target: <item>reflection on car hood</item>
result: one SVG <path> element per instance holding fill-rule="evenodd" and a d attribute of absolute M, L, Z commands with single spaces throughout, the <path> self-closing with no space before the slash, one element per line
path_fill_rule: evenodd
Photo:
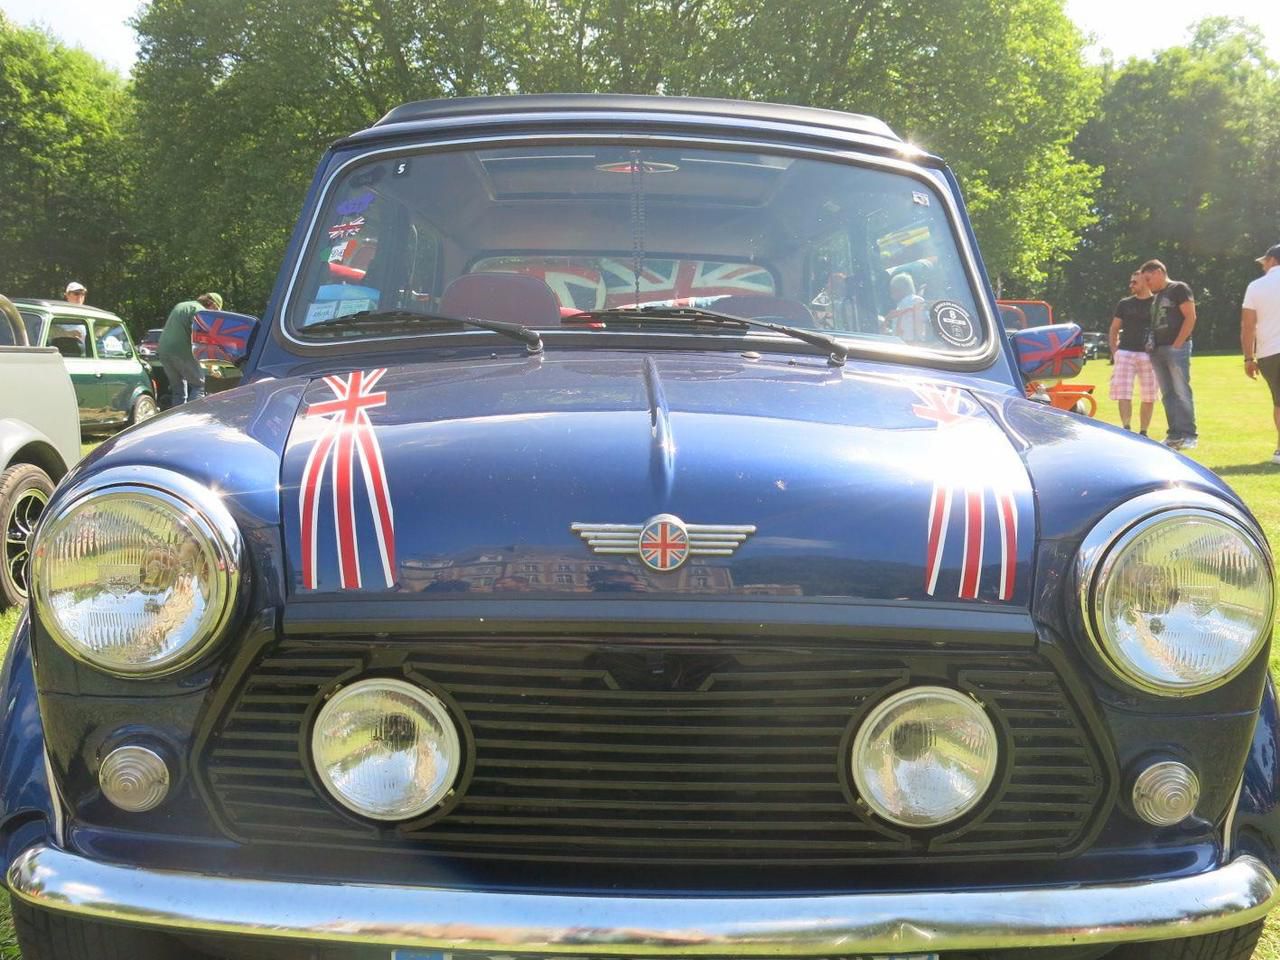
<path fill-rule="evenodd" d="M 439 595 L 727 594 L 950 601 L 1027 605 L 1034 527 L 1030 478 L 1007 436 L 970 392 L 948 383 L 827 367 L 821 360 L 770 360 L 734 354 L 591 353 L 574 357 L 415 364 L 380 370 L 355 370 L 315 379 L 307 385 L 282 460 L 281 501 L 292 596 L 349 592 Z M 665 513 L 684 523 L 649 530 L 664 545 L 643 555 L 637 545 L 640 526 Z M 583 527 L 629 526 L 599 535 L 621 553 L 593 551 Z M 699 540 L 718 549 L 707 555 L 685 550 Z"/>

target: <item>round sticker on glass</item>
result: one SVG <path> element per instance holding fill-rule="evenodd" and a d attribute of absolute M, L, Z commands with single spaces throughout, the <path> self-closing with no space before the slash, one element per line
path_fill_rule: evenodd
<path fill-rule="evenodd" d="M 940 338 L 947 343 L 957 347 L 969 347 L 975 345 L 979 340 L 978 328 L 968 311 L 959 303 L 949 300 L 938 300 L 930 307 L 930 314 L 933 325 Z"/>

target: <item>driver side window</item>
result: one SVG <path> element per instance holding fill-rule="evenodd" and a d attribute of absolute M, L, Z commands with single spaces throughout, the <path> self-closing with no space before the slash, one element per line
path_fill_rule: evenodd
<path fill-rule="evenodd" d="M 123 359 L 131 356 L 128 336 L 121 324 L 113 321 L 95 321 L 95 344 L 98 357 L 105 359 Z"/>

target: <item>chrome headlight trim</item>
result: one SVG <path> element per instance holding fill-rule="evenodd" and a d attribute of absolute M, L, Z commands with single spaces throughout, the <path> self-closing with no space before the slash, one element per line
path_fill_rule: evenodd
<path fill-rule="evenodd" d="M 163 677 L 175 673 L 194 662 L 224 630 L 233 613 L 242 580 L 244 548 L 240 529 L 216 492 L 189 477 L 159 468 L 118 467 L 101 472 L 75 484 L 57 498 L 56 511 L 45 510 L 33 538 L 33 575 L 41 543 L 71 512 L 94 502 L 129 493 L 157 500 L 185 517 L 207 541 L 215 557 L 209 608 L 219 610 L 200 635 L 172 654 L 137 669 L 123 670 L 117 665 L 102 662 L 86 654 L 63 630 L 49 601 L 42 578 L 33 577 L 32 602 L 38 617 L 59 647 L 76 661 L 108 674 L 127 679 Z"/>
<path fill-rule="evenodd" d="M 1233 528 L 1253 544 L 1264 559 L 1272 586 L 1274 608 L 1275 572 L 1273 557 L 1266 541 L 1254 522 L 1231 502 L 1198 490 L 1173 488 L 1144 494 L 1122 504 L 1103 517 L 1084 538 L 1076 558 L 1076 588 L 1082 623 L 1097 653 L 1116 676 L 1142 691 L 1164 697 L 1180 698 L 1202 694 L 1228 683 L 1246 669 L 1270 637 L 1273 623 L 1270 615 L 1248 654 L 1229 672 L 1203 684 L 1173 688 L 1155 683 L 1128 669 L 1121 657 L 1112 650 L 1097 623 L 1096 610 L 1099 586 L 1127 544 L 1148 528 L 1178 516 L 1206 518 Z"/>

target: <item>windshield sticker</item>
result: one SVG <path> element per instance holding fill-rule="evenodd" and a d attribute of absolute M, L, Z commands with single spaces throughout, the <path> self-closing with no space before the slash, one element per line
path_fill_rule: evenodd
<path fill-rule="evenodd" d="M 328 231 L 328 235 L 331 240 L 339 240 L 353 237 L 358 235 L 366 222 L 365 218 L 362 216 L 347 222 L 336 224 L 330 227 Z"/>
<path fill-rule="evenodd" d="M 346 240 L 331 247 L 328 257 L 328 262 L 333 263 L 338 263 L 343 261 L 348 256 L 354 252 L 356 246 L 356 242 L 352 240 Z"/>
<path fill-rule="evenodd" d="M 408 173 L 410 168 L 410 161 L 405 159 L 394 162 L 393 176 L 399 177 Z"/>
<path fill-rule="evenodd" d="M 367 190 L 340 203 L 336 206 L 336 213 L 340 216 L 347 216 L 364 213 L 374 201 L 376 195 L 371 190 Z"/>
<path fill-rule="evenodd" d="M 304 326 L 334 318 L 337 306 L 337 301 L 326 301 L 324 302 L 314 302 L 309 305 L 304 321 Z"/>
<path fill-rule="evenodd" d="M 913 191 L 912 196 L 913 203 L 924 206 L 930 206 L 930 199 L 927 193 Z"/>
<path fill-rule="evenodd" d="M 970 347 L 978 342 L 978 328 L 970 315 L 963 305 L 951 300 L 938 300 L 930 307 L 930 317 L 940 338 L 947 343 L 957 347 Z"/>
<path fill-rule="evenodd" d="M 970 465 L 933 482 L 927 528 L 925 590 L 930 597 L 935 594 L 949 532 L 953 504 L 958 500 L 962 519 L 963 543 L 960 555 L 959 599 L 979 600 L 980 579 L 984 564 L 984 548 L 989 535 L 985 514 L 989 503 L 994 509 L 999 534 L 998 548 L 999 576 L 996 595 L 1002 600 L 1012 600 L 1016 576 L 1018 517 L 1013 491 L 1000 475 L 987 470 L 988 459 L 973 455 L 994 439 L 976 401 L 958 387 L 924 384 L 912 388 L 920 402 L 911 407 L 916 416 L 937 424 L 937 445 L 945 450 L 953 463 Z"/>
<path fill-rule="evenodd" d="M 376 304 L 373 300 L 365 298 L 366 299 L 351 299 L 338 301 L 336 310 L 334 316 L 340 317 L 354 314 L 373 309 Z"/>

